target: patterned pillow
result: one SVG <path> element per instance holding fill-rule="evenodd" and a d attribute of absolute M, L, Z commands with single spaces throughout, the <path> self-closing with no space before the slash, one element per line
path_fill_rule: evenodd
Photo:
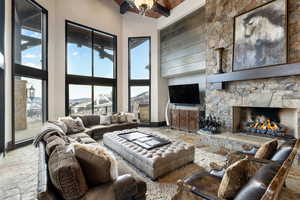
<path fill-rule="evenodd" d="M 243 159 L 243 160 L 238 161 L 233 164 L 227 168 L 223 177 L 220 185 L 218 191 L 218 197 L 222 199 L 233 199 L 239 191 L 247 182 L 247 169 L 249 161 L 247 159 Z"/>
<path fill-rule="evenodd" d="M 59 120 L 65 123 L 68 128 L 67 130 L 67 134 L 73 134 L 81 132 L 85 130 L 85 128 L 81 119 L 78 117 L 74 120 L 73 118 L 69 117 L 61 117 L 63 118 L 59 118 Z"/>
<path fill-rule="evenodd" d="M 65 146 L 58 146 L 52 153 L 50 157 L 48 162 L 50 178 L 53 184 L 63 197 L 64 199 L 69 200 L 79 199 L 83 197 L 88 190 L 88 185 L 87 187 L 86 181 L 81 168 L 75 156 L 72 152 L 67 152 Z"/>
<path fill-rule="evenodd" d="M 111 118 L 111 122 L 114 123 L 119 123 L 119 115 L 117 112 L 116 114 L 112 114 Z"/>
<path fill-rule="evenodd" d="M 124 123 L 127 122 L 127 118 L 125 113 L 120 113 L 119 116 L 119 121 L 120 123 Z"/>
<path fill-rule="evenodd" d="M 255 155 L 255 158 L 262 159 L 271 159 L 274 154 L 275 154 L 277 150 L 278 142 L 277 140 L 272 140 L 268 142 L 267 142 L 262 145 L 261 146 L 258 150 Z"/>
<path fill-rule="evenodd" d="M 49 137 L 46 142 L 47 143 L 46 148 L 46 152 L 49 157 L 53 151 L 54 151 L 57 146 L 64 145 L 66 144 L 65 140 L 58 136 L 54 135 L 50 137 Z"/>
<path fill-rule="evenodd" d="M 66 134 L 68 130 L 68 128 L 64 122 L 59 120 L 55 120 L 57 121 L 48 121 L 48 122 L 53 124 L 57 126 L 61 129 L 64 134 Z"/>
<path fill-rule="evenodd" d="M 101 115 L 100 118 L 100 125 L 110 125 L 111 123 L 111 115 Z"/>
<path fill-rule="evenodd" d="M 96 186 L 100 184 L 102 184 L 110 182 L 116 179 L 118 175 L 117 164 L 116 160 L 113 155 L 108 152 L 103 148 L 98 145 L 76 144 L 74 145 L 75 155 L 76 157 L 81 166 L 87 182 L 89 186 Z"/>
<path fill-rule="evenodd" d="M 126 118 L 127 122 L 132 123 L 137 123 L 138 122 L 138 118 L 137 114 L 133 113 L 126 113 Z"/>

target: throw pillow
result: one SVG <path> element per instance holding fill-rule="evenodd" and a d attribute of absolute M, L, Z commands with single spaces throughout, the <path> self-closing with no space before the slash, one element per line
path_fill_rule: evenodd
<path fill-rule="evenodd" d="M 67 125 L 68 129 L 67 134 L 73 134 L 81 132 L 85 130 L 85 126 L 84 128 L 83 123 L 81 119 L 80 118 L 76 118 L 75 121 L 73 118 L 69 117 L 63 117 L 58 119 L 63 122 Z"/>
<path fill-rule="evenodd" d="M 48 122 L 53 124 L 57 126 L 61 129 L 64 134 L 66 134 L 68 130 L 68 128 L 64 122 L 62 121 L 57 120 L 55 121 L 48 121 Z"/>
<path fill-rule="evenodd" d="M 271 159 L 273 155 L 274 155 L 277 150 L 278 142 L 277 140 L 271 140 L 271 141 L 264 143 L 258 150 L 255 155 L 255 158 L 262 159 Z"/>
<path fill-rule="evenodd" d="M 234 163 L 226 169 L 225 173 L 223 177 L 220 185 L 218 191 L 218 197 L 222 199 L 233 199 L 235 196 L 243 186 L 247 183 L 247 179 L 246 172 L 249 161 L 247 159 L 243 159 Z"/>
<path fill-rule="evenodd" d="M 114 123 L 119 123 L 119 115 L 117 112 L 116 114 L 112 114 L 111 118 L 111 122 Z"/>
<path fill-rule="evenodd" d="M 75 155 L 81 166 L 87 182 L 89 186 L 98 186 L 96 185 L 107 183 L 112 181 L 116 179 L 118 175 L 117 164 L 116 160 L 113 155 L 109 153 L 99 145 L 91 145 L 75 144 L 74 147 Z"/>
<path fill-rule="evenodd" d="M 111 123 L 111 115 L 101 115 L 100 118 L 100 125 L 110 125 Z"/>
<path fill-rule="evenodd" d="M 84 132 L 85 128 L 85 127 L 83 122 L 81 118 L 79 117 L 78 116 L 75 120 L 75 121 L 81 128 L 81 130 L 82 128 Z"/>
<path fill-rule="evenodd" d="M 58 146 L 51 155 L 48 162 L 50 178 L 54 186 L 60 193 L 64 199 L 69 200 L 73 200 L 82 198 L 88 190 L 88 185 L 87 187 L 86 181 L 81 168 L 75 156 L 72 152 L 67 152 L 65 146 Z"/>
<path fill-rule="evenodd" d="M 127 122 L 126 114 L 124 113 L 120 113 L 119 116 L 119 121 L 120 123 L 124 123 Z"/>
<path fill-rule="evenodd" d="M 47 143 L 46 146 L 46 152 L 49 157 L 53 151 L 54 151 L 56 147 L 61 145 L 65 145 L 67 143 L 62 138 L 55 135 L 54 135 L 50 137 L 49 137 L 46 142 Z"/>
<path fill-rule="evenodd" d="M 126 113 L 126 116 L 127 122 L 132 123 L 137 123 L 138 121 L 138 119 L 137 114 L 133 113 Z"/>

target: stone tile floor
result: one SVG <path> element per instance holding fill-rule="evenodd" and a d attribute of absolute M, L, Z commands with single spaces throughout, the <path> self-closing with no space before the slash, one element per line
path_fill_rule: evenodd
<path fill-rule="evenodd" d="M 0 158 L 0 200 L 31 200 L 36 199 L 37 170 L 38 164 L 38 151 L 31 145 L 7 153 L 5 158 Z M 164 128 L 155 128 L 154 130 L 159 132 L 171 138 L 180 139 L 193 144 L 198 147 L 196 151 L 196 156 L 195 163 L 200 166 L 206 169 L 210 169 L 208 163 L 212 162 L 219 162 L 220 164 L 224 162 L 224 157 L 219 147 L 214 145 L 208 145 L 201 140 L 203 136 L 196 134 L 188 133 L 180 131 L 176 131 Z M 297 163 L 295 163 L 288 176 L 287 183 L 287 187 L 283 188 L 279 200 L 287 200 L 300 199 L 300 169 Z"/>

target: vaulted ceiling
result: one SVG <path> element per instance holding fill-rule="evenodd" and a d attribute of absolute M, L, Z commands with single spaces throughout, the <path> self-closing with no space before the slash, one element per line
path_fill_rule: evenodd
<path fill-rule="evenodd" d="M 185 0 L 157 0 L 157 3 L 161 5 L 163 7 L 169 10 L 173 9 L 174 8 L 184 1 Z M 157 9 L 152 9 L 148 11 L 147 10 L 146 16 L 154 18 L 158 18 L 162 16 L 163 16 L 162 12 L 158 12 Z M 128 11 L 136 13 L 138 13 L 138 9 L 134 7 L 135 8 L 129 8 Z M 121 6 L 126 0 L 113 0 Z"/>

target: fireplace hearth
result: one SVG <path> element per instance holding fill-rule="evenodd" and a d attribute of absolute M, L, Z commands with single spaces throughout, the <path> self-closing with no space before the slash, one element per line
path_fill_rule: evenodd
<path fill-rule="evenodd" d="M 233 132 L 239 132 L 261 136 L 275 137 L 280 138 L 289 139 L 294 138 L 297 134 L 297 109 L 289 108 L 281 108 L 259 107 L 233 107 Z"/>

